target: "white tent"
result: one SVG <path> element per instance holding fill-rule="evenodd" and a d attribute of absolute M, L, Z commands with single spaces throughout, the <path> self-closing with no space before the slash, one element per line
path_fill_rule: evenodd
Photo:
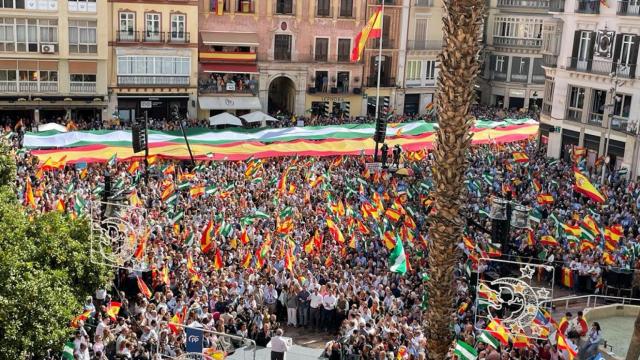
<path fill-rule="evenodd" d="M 231 114 L 226 112 L 213 116 L 209 118 L 210 124 L 210 125 L 214 126 L 223 125 L 227 125 L 242 126 L 242 121 L 238 118 Z"/>
<path fill-rule="evenodd" d="M 68 132 L 67 128 L 63 125 L 62 125 L 55 123 L 46 123 L 48 124 L 39 125 L 37 130 L 41 132 L 53 130 L 60 132 Z"/>
<path fill-rule="evenodd" d="M 256 111 L 251 113 L 240 116 L 240 118 L 244 119 L 247 123 L 255 123 L 271 122 L 275 122 L 279 121 L 275 118 L 271 116 L 260 111 Z"/>

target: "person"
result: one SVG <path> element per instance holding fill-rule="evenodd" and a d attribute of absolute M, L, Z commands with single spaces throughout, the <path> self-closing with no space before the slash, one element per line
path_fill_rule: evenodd
<path fill-rule="evenodd" d="M 579 353 L 580 359 L 585 360 L 589 359 L 597 353 L 599 346 L 602 340 L 601 328 L 598 322 L 594 322 L 591 328 L 588 332 L 586 341 Z"/>
<path fill-rule="evenodd" d="M 257 334 L 256 338 L 255 339 L 256 345 L 262 347 L 266 347 L 267 345 L 271 340 L 271 336 L 270 325 L 266 322 L 263 326 L 263 330 Z"/>
<path fill-rule="evenodd" d="M 284 360 L 286 352 L 290 349 L 291 345 L 291 339 L 286 339 L 282 337 L 283 333 L 283 329 L 276 329 L 276 335 L 271 340 L 271 360 Z"/>

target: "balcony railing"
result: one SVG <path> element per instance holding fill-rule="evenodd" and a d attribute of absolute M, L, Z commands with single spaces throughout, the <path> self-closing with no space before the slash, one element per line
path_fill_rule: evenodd
<path fill-rule="evenodd" d="M 96 93 L 96 83 L 94 82 L 70 82 L 70 91 L 73 93 Z"/>
<path fill-rule="evenodd" d="M 191 33 L 182 31 L 183 32 L 177 32 L 173 31 L 168 33 L 169 37 L 168 42 L 171 43 L 180 44 L 189 43 L 190 41 L 190 34 Z"/>
<path fill-rule="evenodd" d="M 137 76 L 120 75 L 117 77 L 118 85 L 129 86 L 185 86 L 189 85 L 189 76 Z"/>
<path fill-rule="evenodd" d="M 640 4 L 637 0 L 632 1 L 622 0 L 618 0 L 617 3 L 617 14 L 620 15 L 628 15 L 639 16 L 640 14 Z"/>
<path fill-rule="evenodd" d="M 564 0 L 551 0 L 550 2 L 549 11 L 556 12 L 564 12 L 565 2 Z"/>
<path fill-rule="evenodd" d="M 396 85 L 395 78 L 385 77 L 381 77 L 380 80 L 380 86 L 383 87 L 395 87 Z M 369 76 L 367 79 L 366 86 L 369 87 L 376 87 L 377 85 L 377 76 Z"/>
<path fill-rule="evenodd" d="M 599 14 L 600 10 L 600 0 L 577 0 L 576 3 L 575 13 L 592 14 Z"/>
<path fill-rule="evenodd" d="M 537 84 L 544 84 L 545 80 L 545 75 L 532 74 L 532 83 Z"/>
<path fill-rule="evenodd" d="M 613 72 L 617 71 L 618 77 L 627 78 L 631 78 L 631 75 L 635 73 L 635 69 L 636 65 L 618 66 L 616 62 L 603 60 L 584 59 L 576 58 L 568 58 L 567 64 L 568 64 L 567 68 L 574 71 L 598 74 L 607 75 L 611 74 Z"/>
<path fill-rule="evenodd" d="M 396 0 L 368 0 L 368 4 L 380 5 L 384 2 L 385 5 L 396 5 Z"/>
<path fill-rule="evenodd" d="M 368 47 L 371 48 L 378 49 L 380 45 L 380 41 L 382 41 L 382 48 L 385 49 L 391 49 L 395 48 L 393 39 L 383 38 L 377 38 L 379 39 L 374 39 L 369 43 L 372 44 Z"/>
<path fill-rule="evenodd" d="M 165 33 L 163 32 L 149 31 L 145 31 L 144 34 L 144 42 L 155 43 L 161 43 L 165 42 Z"/>
<path fill-rule="evenodd" d="M 574 109 L 568 109 L 567 112 L 567 120 L 578 122 L 582 122 L 582 110 Z"/>
<path fill-rule="evenodd" d="M 621 117 L 617 116 L 613 116 L 610 118 L 611 124 L 611 128 L 614 130 L 625 132 L 628 130 L 629 120 L 628 118 Z"/>
<path fill-rule="evenodd" d="M 522 38 L 497 37 L 496 37 L 493 38 L 494 45 L 498 46 L 521 47 L 534 48 L 538 48 L 542 46 L 542 39 L 534 38 L 530 38 L 526 39 Z"/>
<path fill-rule="evenodd" d="M 557 67 L 557 62 L 558 56 L 556 55 L 552 55 L 544 54 L 543 57 L 543 65 L 547 67 L 553 68 Z"/>
<path fill-rule="evenodd" d="M 138 42 L 140 39 L 140 32 L 138 31 L 133 31 L 121 30 L 116 33 L 116 41 L 121 42 Z"/>
<path fill-rule="evenodd" d="M 4 93 L 11 92 L 17 92 L 17 82 L 15 81 L 0 81 L 0 92 Z"/>
<path fill-rule="evenodd" d="M 526 74 L 512 74 L 510 79 L 512 83 L 513 82 L 526 83 L 528 82 L 528 75 Z"/>
<path fill-rule="evenodd" d="M 492 77 L 491 75 L 492 80 L 501 81 L 506 81 L 507 79 L 507 73 L 496 72 L 492 72 Z"/>
<path fill-rule="evenodd" d="M 313 93 L 317 93 L 322 94 L 320 93 L 341 94 L 349 94 L 351 89 L 347 86 L 330 86 L 326 88 L 326 90 L 321 86 L 310 86 L 308 90 L 308 92 Z"/>
<path fill-rule="evenodd" d="M 441 50 L 442 48 L 442 41 L 440 40 L 409 40 L 408 43 L 408 49 L 411 50 Z"/>
<path fill-rule="evenodd" d="M 597 126 L 602 127 L 603 121 L 603 114 L 601 114 L 590 112 L 588 118 L 588 124 Z"/>
<path fill-rule="evenodd" d="M 19 92 L 58 92 L 58 82 L 41 81 L 39 82 L 18 82 L 18 86 Z"/>
<path fill-rule="evenodd" d="M 415 6 L 418 7 L 433 7 L 434 1 L 432 0 L 415 0 Z"/>
<path fill-rule="evenodd" d="M 221 84 L 219 85 L 215 79 L 200 79 L 198 83 L 198 88 L 200 93 L 219 94 L 250 94 L 254 95 L 254 96 L 258 94 L 259 86 L 258 80 L 250 80 L 247 82 L 242 83 L 236 82 L 232 84 Z"/>
<path fill-rule="evenodd" d="M 498 0 L 497 3 L 498 7 L 510 7 L 523 8 L 544 9 L 548 9 L 550 5 L 550 0 Z"/>

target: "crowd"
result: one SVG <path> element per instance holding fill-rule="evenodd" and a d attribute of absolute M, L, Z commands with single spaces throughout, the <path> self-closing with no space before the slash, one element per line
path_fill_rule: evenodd
<path fill-rule="evenodd" d="M 99 203 L 108 173 L 114 191 L 124 195 L 131 206 L 147 209 L 145 228 L 136 239 L 135 251 L 112 285 L 98 290 L 78 312 L 86 315 L 73 322 L 77 329 L 73 345 L 76 359 L 152 359 L 164 355 L 174 357 L 185 351 L 184 325 L 207 329 L 204 346 L 211 351 L 233 352 L 240 342 L 218 334 L 229 334 L 251 339 L 259 346 L 266 346 L 277 329 L 297 327 L 304 332 L 336 336 L 325 351 L 329 358 L 385 359 L 392 358 L 426 359 L 428 355 L 424 317 L 428 299 L 423 282 L 428 278 L 426 253 L 428 216 L 432 206 L 430 156 L 426 151 L 405 154 L 405 165 L 413 170 L 411 177 L 368 171 L 363 164 L 372 160 L 365 157 L 279 158 L 232 162 L 201 162 L 193 169 L 181 163 L 152 159 L 148 170 L 142 163 L 122 162 L 40 171 L 28 152 L 17 153 L 19 194 L 24 198 L 27 178 L 35 190 L 34 212 L 60 210 L 74 217 L 100 213 Z M 534 141 L 520 143 L 474 147 L 469 153 L 468 200 L 464 215 L 480 226 L 466 228 L 466 241 L 459 244 L 464 253 L 457 267 L 455 307 L 461 310 L 451 316 L 456 338 L 474 347 L 481 359 L 569 359 L 568 351 L 559 345 L 557 337 L 520 344 L 513 340 L 499 346 L 480 335 L 487 324 L 475 316 L 487 313 L 477 302 L 473 273 L 488 274 L 493 266 L 481 260 L 494 247 L 481 227 L 489 228 L 490 197 L 507 196 L 532 208 L 532 231 L 515 229 L 501 255 L 522 261 L 554 264 L 557 284 L 564 268 L 575 269 L 575 275 L 588 274 L 594 285 L 575 290 L 600 291 L 603 274 L 613 267 L 637 269 L 639 184 L 628 181 L 613 171 L 602 189 L 607 198 L 606 204 L 597 204 L 572 190 L 574 163 L 548 160 Z M 578 317 L 556 327 L 581 350 L 580 356 L 597 351 L 592 347 L 603 339 L 596 323 L 588 331 Z M 582 222 L 588 215 L 603 230 L 590 247 L 573 241 L 566 229 Z M 388 257 L 401 240 L 411 268 L 403 275 L 389 271 Z M 603 231 L 620 225 L 621 233 L 613 246 L 608 248 Z M 544 326 L 554 335 L 554 320 L 545 316 Z M 583 169 L 595 184 L 598 168 Z M 527 154 L 527 162 L 513 161 L 515 152 Z M 538 280 L 553 281 L 552 273 L 541 273 Z M 549 194 L 554 201 L 538 202 L 540 194 Z M 558 244 L 541 241 L 545 236 L 554 236 Z M 148 184 L 142 174 L 149 170 Z M 119 312 L 110 304 L 120 303 Z"/>

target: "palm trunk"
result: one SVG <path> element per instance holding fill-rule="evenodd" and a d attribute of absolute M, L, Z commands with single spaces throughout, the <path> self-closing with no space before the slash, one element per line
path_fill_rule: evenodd
<path fill-rule="evenodd" d="M 435 186 L 435 203 L 436 215 L 432 217 L 430 229 L 429 256 L 430 278 L 427 284 L 429 303 L 426 326 L 429 358 L 433 360 L 444 360 L 452 341 L 451 315 L 454 311 L 453 268 L 457 261 L 456 244 L 460 241 L 464 222 L 460 215 L 460 208 L 463 201 L 464 177 L 467 166 L 466 152 L 471 142 L 470 128 L 473 119 L 469 112 L 474 96 L 475 79 L 479 69 L 478 53 L 480 49 L 478 38 L 481 30 L 484 7 L 484 0 L 444 0 L 443 34 L 444 45 L 440 58 L 440 69 L 435 103 L 439 124 L 434 155 L 433 177 Z"/>
<path fill-rule="evenodd" d="M 626 356 L 626 360 L 638 360 L 640 357 L 640 312 L 639 312 L 634 324 L 634 331 L 632 336 L 630 340 L 630 344 Z"/>

